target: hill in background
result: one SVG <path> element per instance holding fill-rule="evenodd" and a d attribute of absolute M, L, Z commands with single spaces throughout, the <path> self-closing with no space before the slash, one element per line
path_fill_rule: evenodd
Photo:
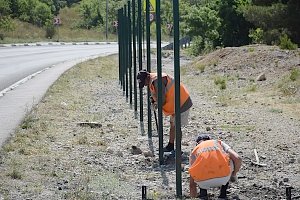
<path fill-rule="evenodd" d="M 51 39 L 46 37 L 46 27 L 39 27 L 27 22 L 21 21 L 18 19 L 12 19 L 14 28 L 14 30 L 10 31 L 5 34 L 4 40 L 2 40 L 2 43 L 10 43 L 29 42 L 52 41 L 62 41 L 66 42 L 75 41 L 106 41 L 105 34 L 105 30 L 98 28 L 99 27 L 89 29 L 79 28 L 79 24 L 82 19 L 81 18 L 79 10 L 79 4 L 75 4 L 70 7 L 65 7 L 60 10 L 60 14 L 58 16 L 62 24 L 54 27 L 55 33 Z M 108 40 L 112 41 L 117 39 L 115 34 L 108 34 Z"/>

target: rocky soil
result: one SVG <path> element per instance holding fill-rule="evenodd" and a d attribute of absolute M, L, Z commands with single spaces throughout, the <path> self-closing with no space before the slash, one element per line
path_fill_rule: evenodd
<path fill-rule="evenodd" d="M 142 199 L 142 186 L 147 186 L 147 199 L 176 199 L 176 172 L 174 159 L 165 157 L 164 165 L 159 165 L 158 148 L 158 139 L 154 119 L 152 119 L 153 137 L 148 139 L 148 130 L 146 102 L 146 95 L 144 95 L 144 123 L 140 122 L 138 101 L 138 112 L 134 112 L 134 101 L 123 92 L 118 80 L 117 56 L 99 58 L 77 66 L 68 71 L 49 90 L 43 101 L 30 113 L 16 133 L 6 145 L 2 147 L 0 161 L 0 199 Z M 300 198 L 300 155 L 299 151 L 300 135 L 300 74 L 300 50 L 292 51 L 282 50 L 274 46 L 255 45 L 236 48 L 223 48 L 204 56 L 193 59 L 182 56 L 181 80 L 188 88 L 194 104 L 191 111 L 189 125 L 183 128 L 182 147 L 182 188 L 185 199 L 189 199 L 188 156 L 195 145 L 195 138 L 200 133 L 210 133 L 215 138 L 223 140 L 242 156 L 243 163 L 238 182 L 229 186 L 228 195 L 230 199 L 286 199 L 286 187 L 293 187 L 291 196 L 295 199 Z M 173 61 L 172 52 L 166 51 L 163 58 L 163 71 L 173 74 Z M 164 143 L 168 142 L 168 118 L 164 118 Z M 218 189 L 210 189 L 210 199 L 217 199 Z M 256 150 L 260 161 L 264 166 L 254 165 L 256 160 L 254 150 Z M 155 67 L 155 58 L 151 64 Z M 296 77 L 291 79 L 291 74 Z"/>

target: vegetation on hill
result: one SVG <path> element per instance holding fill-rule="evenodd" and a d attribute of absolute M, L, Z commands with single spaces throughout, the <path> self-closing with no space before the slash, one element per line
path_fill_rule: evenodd
<path fill-rule="evenodd" d="M 218 46 L 240 46 L 253 43 L 274 44 L 279 45 L 284 48 L 295 49 L 300 43 L 300 1 L 296 0 L 205 0 L 180 0 L 181 32 L 181 36 L 190 36 L 193 41 L 193 47 L 190 52 L 195 55 L 211 50 Z M 128 1 L 122 0 L 108 0 L 108 14 L 106 11 L 106 1 L 101 0 L 0 0 L 0 36 L 2 40 L 6 37 L 15 38 L 16 34 L 14 32 L 18 30 L 21 22 L 26 22 L 36 27 L 40 27 L 45 31 L 44 35 L 40 35 L 39 38 L 46 38 L 50 39 L 55 38 L 63 40 L 101 40 L 106 30 L 106 13 L 108 19 L 108 31 L 112 39 L 116 38 L 116 28 L 112 25 L 113 21 L 117 20 L 117 10 L 123 6 Z M 172 36 L 172 30 L 167 30 L 167 24 L 172 23 L 173 17 L 172 0 L 161 1 L 162 34 L 165 39 L 168 35 Z M 59 31 L 53 24 L 53 17 L 60 16 L 62 23 Z M 151 28 L 152 38 L 155 38 L 155 23 L 152 23 Z M 22 29 L 21 33 L 32 34 L 31 28 L 27 31 Z M 17 38 L 24 39 L 24 35 L 18 35 Z"/>

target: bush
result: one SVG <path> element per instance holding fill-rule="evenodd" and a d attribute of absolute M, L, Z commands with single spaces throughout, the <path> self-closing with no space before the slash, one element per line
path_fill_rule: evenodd
<path fill-rule="evenodd" d="M 219 87 L 222 91 L 223 90 L 227 88 L 226 83 L 226 79 L 218 76 L 218 78 L 217 76 L 214 80 L 214 83 L 217 85 L 219 85 Z"/>
<path fill-rule="evenodd" d="M 296 81 L 300 76 L 300 71 L 298 69 L 294 68 L 295 69 L 292 69 L 290 76 L 290 78 L 292 81 Z"/>
<path fill-rule="evenodd" d="M 52 39 L 56 32 L 55 27 L 55 26 L 51 20 L 47 20 L 46 24 L 45 25 L 45 30 L 46 32 L 45 37 L 51 39 Z"/>
<path fill-rule="evenodd" d="M 279 45 L 280 49 L 283 49 L 294 50 L 298 48 L 297 44 L 294 44 L 287 35 L 288 34 L 284 34 L 280 37 L 280 41 Z"/>
<path fill-rule="evenodd" d="M 257 44 L 261 44 L 263 41 L 263 37 L 264 33 L 262 29 L 260 28 L 258 28 L 254 30 L 252 28 L 249 32 L 249 38 L 251 38 L 252 42 L 253 43 Z"/>

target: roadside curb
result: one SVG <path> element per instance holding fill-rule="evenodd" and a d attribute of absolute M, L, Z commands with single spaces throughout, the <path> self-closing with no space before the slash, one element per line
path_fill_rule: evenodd
<path fill-rule="evenodd" d="M 36 43 L 25 43 L 7 44 L 0 44 L 0 47 L 12 47 L 29 46 L 48 46 L 53 45 L 57 46 L 64 45 L 97 45 L 112 44 L 116 44 L 119 42 L 38 42 Z"/>

